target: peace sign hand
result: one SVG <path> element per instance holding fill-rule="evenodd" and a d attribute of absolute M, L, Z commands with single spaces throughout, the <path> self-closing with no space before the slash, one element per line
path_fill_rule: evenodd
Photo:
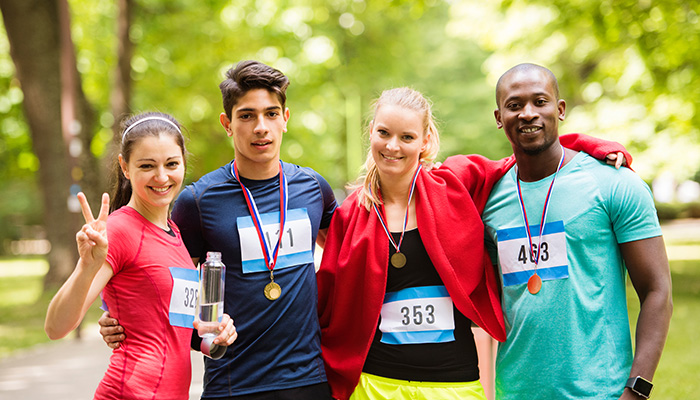
<path fill-rule="evenodd" d="M 102 201 L 98 219 L 94 218 L 90 207 L 84 194 L 81 191 L 77 196 L 81 206 L 82 213 L 86 222 L 81 229 L 76 235 L 76 239 L 79 255 L 85 266 L 91 266 L 95 268 L 101 267 L 106 258 L 108 247 L 107 230 L 106 230 L 109 207 L 109 196 L 106 192 L 102 196 Z"/>

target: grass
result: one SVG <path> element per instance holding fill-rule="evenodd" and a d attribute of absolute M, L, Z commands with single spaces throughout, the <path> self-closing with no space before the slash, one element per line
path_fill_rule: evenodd
<path fill-rule="evenodd" d="M 700 369 L 700 320 L 698 316 L 700 312 L 700 260 L 681 260 L 670 262 L 672 273 L 674 310 L 668 337 L 664 351 L 654 379 L 655 386 L 653 396 L 657 399 L 684 399 L 696 398 L 700 385 L 697 376 Z M 630 315 L 630 320 L 633 331 L 639 309 L 639 303 L 633 289 L 628 284 L 628 300 Z"/>
<path fill-rule="evenodd" d="M 685 233 L 675 235 L 664 231 L 669 255 L 673 281 L 674 312 L 665 349 L 654 379 L 655 387 L 653 397 L 657 399 L 683 400 L 696 397 L 700 389 L 700 380 L 696 377 L 700 367 L 700 283 L 700 232 Z M 52 293 L 42 295 L 42 279 L 48 267 L 44 259 L 8 259 L 0 261 L 0 359 L 17 350 L 49 341 L 43 330 L 43 324 L 48 303 L 52 297 Z M 628 284 L 628 294 L 631 325 L 634 329 L 639 308 L 639 304 L 632 288 Z M 96 303 L 83 320 L 90 323 L 98 320 L 101 313 Z"/>
<path fill-rule="evenodd" d="M 43 329 L 47 307 L 54 293 L 42 294 L 43 277 L 48 268 L 47 262 L 41 258 L 23 259 L 10 259 L 0 260 L 0 359 L 18 350 L 30 347 L 36 344 L 50 342 Z M 94 304 L 83 320 L 96 322 L 102 312 L 98 308 L 100 304 Z M 66 338 L 74 338 L 77 333 L 73 332 Z"/>

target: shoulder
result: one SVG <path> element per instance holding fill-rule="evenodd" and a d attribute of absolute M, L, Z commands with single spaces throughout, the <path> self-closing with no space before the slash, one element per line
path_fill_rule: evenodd
<path fill-rule="evenodd" d="M 288 176 L 290 180 L 293 179 L 308 180 L 316 183 L 322 186 L 329 186 L 329 185 L 323 176 L 311 168 L 307 167 L 303 167 L 295 164 L 288 163 L 283 161 L 284 172 Z"/>
<path fill-rule="evenodd" d="M 124 206 L 111 213 L 108 217 L 107 224 L 108 230 L 123 230 L 127 229 L 131 230 L 137 225 L 141 225 L 140 221 L 135 214 L 137 212 L 128 206 Z"/>
<path fill-rule="evenodd" d="M 121 241 L 131 241 L 141 237 L 137 233 L 142 231 L 144 224 L 142 217 L 134 210 L 127 206 L 123 206 L 109 215 L 107 222 L 107 230 L 111 248 L 112 244 L 115 239 Z"/>
<path fill-rule="evenodd" d="M 204 194 L 211 188 L 232 182 L 233 177 L 230 163 L 220 167 L 202 176 L 201 178 L 185 187 L 193 196 L 198 197 Z"/>
<path fill-rule="evenodd" d="M 580 152 L 580 156 L 577 161 L 579 167 L 577 170 L 584 172 L 597 181 L 602 187 L 606 187 L 616 185 L 629 185 L 647 187 L 646 183 L 633 171 L 626 167 L 617 169 L 607 164 L 603 161 L 599 160 L 584 152 Z"/>

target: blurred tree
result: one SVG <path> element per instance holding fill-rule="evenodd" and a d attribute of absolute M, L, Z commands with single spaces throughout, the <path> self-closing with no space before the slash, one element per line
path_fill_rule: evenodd
<path fill-rule="evenodd" d="M 45 279 L 45 288 L 59 286 L 73 269 L 76 261 L 74 235 L 80 225 L 79 214 L 68 211 L 72 191 L 77 183 L 86 181 L 94 167 L 94 160 L 90 153 L 81 150 L 89 147 L 92 112 L 82 92 L 70 35 L 67 4 L 65 0 L 53 2 L 30 0 L 1 0 L 0 5 L 18 81 L 23 93 L 24 114 L 31 134 L 33 150 L 39 160 L 38 177 L 43 205 L 44 225 L 52 247 L 48 255 L 50 269 Z"/>
<path fill-rule="evenodd" d="M 188 129 L 188 181 L 231 161 L 234 149 L 217 121 L 222 108 L 218 87 L 227 69 L 240 60 L 256 59 L 282 70 L 291 80 L 288 103 L 292 115 L 282 147 L 282 159 L 317 169 L 337 189 L 356 177 L 365 155 L 369 103 L 384 89 L 405 85 L 415 87 L 432 99 L 442 135 L 442 157 L 457 153 L 480 153 L 495 159 L 510 153 L 510 146 L 493 121 L 495 81 L 502 72 L 518 62 L 529 61 L 547 65 L 559 76 L 562 92 L 570 107 L 562 131 L 580 131 L 624 142 L 637 156 L 637 171 L 649 179 L 657 169 L 672 167 L 693 176 L 699 167 L 698 151 L 684 157 L 686 149 L 698 149 L 700 116 L 692 99 L 700 89 L 697 54 L 700 43 L 697 2 L 635 0 L 590 2 L 575 0 L 449 0 L 428 0 L 375 2 L 364 0 L 69 0 L 74 44 L 75 98 L 87 98 L 95 110 L 95 129 L 90 121 L 81 122 L 79 135 L 86 155 L 111 164 L 121 118 L 128 113 L 155 110 L 171 113 Z M 15 59 L 16 77 L 8 57 L 0 52 L 0 181 L 24 202 L 0 203 L 0 217 L 23 215 L 28 224 L 33 204 L 40 202 L 32 190 L 38 186 L 53 196 L 44 207 L 52 222 L 65 213 L 65 194 L 48 186 L 42 176 L 36 185 L 30 173 L 61 175 L 47 183 L 68 189 L 75 171 L 62 135 L 71 131 L 56 124 L 67 109 L 53 95 L 38 100 L 23 75 L 41 66 L 48 72 L 39 75 L 47 93 L 63 82 L 59 77 L 57 11 L 46 11 L 67 1 L 0 0 L 13 53 L 24 54 L 26 67 Z M 84 167 L 79 170 L 102 177 L 84 189 L 103 190 L 107 180 L 104 168 Z M 44 113 L 41 125 L 31 121 L 28 103 L 41 100 Z M 35 126 L 53 132 L 37 145 Z M 32 12 L 31 21 L 22 19 L 21 12 Z M 0 37 L 0 50 L 7 48 L 4 37 Z M 50 158 L 40 146 L 54 150 Z M 24 103 L 25 119 L 18 104 Z"/>
<path fill-rule="evenodd" d="M 451 28 L 455 36 L 476 42 L 485 50 L 492 53 L 483 66 L 492 85 L 506 69 L 520 62 L 535 62 L 550 67 L 559 79 L 561 92 L 568 104 L 565 131 L 580 131 L 622 142 L 637 156 L 636 171 L 646 179 L 651 179 L 663 170 L 671 171 L 679 179 L 691 178 L 700 168 L 700 115 L 695 98 L 700 91 L 700 3 L 675 0 L 606 0 L 593 2 L 576 0 L 502 0 L 489 2 L 464 0 L 453 3 Z"/>

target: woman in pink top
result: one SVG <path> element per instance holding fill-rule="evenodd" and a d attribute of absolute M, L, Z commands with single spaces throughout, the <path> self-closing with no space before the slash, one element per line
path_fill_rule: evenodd
<path fill-rule="evenodd" d="M 196 306 L 197 272 L 183 243 L 178 229 L 169 217 L 169 207 L 180 189 L 185 173 L 185 150 L 184 139 L 177 121 L 169 115 L 160 113 L 144 113 L 126 121 L 116 170 L 117 180 L 111 203 L 107 194 L 103 195 L 99 216 L 95 220 L 84 194 L 78 196 L 86 223 L 76 236 L 80 258 L 74 271 L 50 303 L 44 328 L 51 339 L 62 338 L 77 326 L 99 294 L 113 316 L 117 317 L 129 334 L 119 348 L 113 351 L 108 369 L 95 394 L 95 399 L 188 399 L 191 377 L 190 340 L 197 323 L 194 318 Z M 225 313 L 214 343 L 223 346 L 231 345 L 237 336 L 233 322 Z"/>

